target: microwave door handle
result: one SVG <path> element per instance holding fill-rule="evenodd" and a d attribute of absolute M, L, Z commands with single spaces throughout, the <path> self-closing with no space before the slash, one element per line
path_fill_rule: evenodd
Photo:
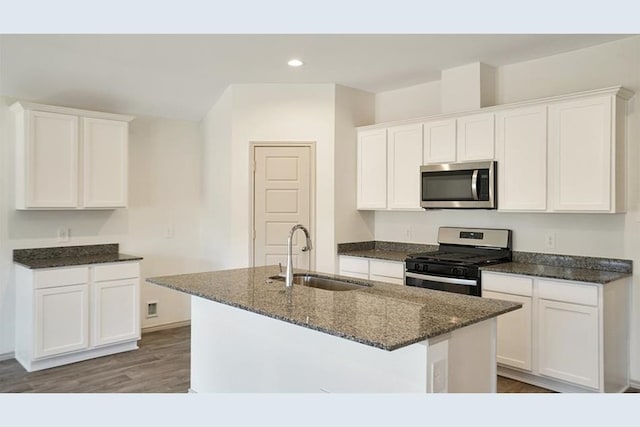
<path fill-rule="evenodd" d="M 477 185 L 479 170 L 475 169 L 473 172 L 471 180 L 471 185 L 472 195 L 474 200 L 478 200 L 478 196 Z"/>

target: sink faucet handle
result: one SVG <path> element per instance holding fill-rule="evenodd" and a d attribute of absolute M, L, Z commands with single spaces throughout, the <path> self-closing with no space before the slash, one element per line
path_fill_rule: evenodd
<path fill-rule="evenodd" d="M 282 265 L 280 261 L 278 264 L 279 266 L 280 274 L 284 273 L 283 272 Z"/>

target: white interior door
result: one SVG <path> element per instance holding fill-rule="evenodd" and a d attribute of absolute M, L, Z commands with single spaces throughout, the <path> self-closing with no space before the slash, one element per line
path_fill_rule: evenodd
<path fill-rule="evenodd" d="M 254 266 L 281 264 L 286 267 L 287 239 L 290 229 L 296 224 L 302 224 L 313 234 L 311 227 L 311 146 L 254 146 Z M 314 253 L 300 251 L 305 245 L 304 232 L 297 231 L 293 240 L 293 267 L 306 269 L 310 267 L 310 257 Z"/>

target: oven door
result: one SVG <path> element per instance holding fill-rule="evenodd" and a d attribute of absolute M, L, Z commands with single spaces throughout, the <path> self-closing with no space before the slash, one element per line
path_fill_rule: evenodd
<path fill-rule="evenodd" d="M 480 208 L 491 209 L 496 208 L 495 197 L 495 162 L 476 162 L 471 163 L 432 165 L 421 166 L 421 206 L 426 209 L 457 208 Z"/>
<path fill-rule="evenodd" d="M 411 286 L 444 291 L 463 294 L 477 296 L 481 295 L 480 287 L 477 280 L 471 279 L 466 279 L 450 277 L 445 277 L 432 275 L 420 274 L 406 271 L 405 276 L 405 283 L 407 286 Z"/>

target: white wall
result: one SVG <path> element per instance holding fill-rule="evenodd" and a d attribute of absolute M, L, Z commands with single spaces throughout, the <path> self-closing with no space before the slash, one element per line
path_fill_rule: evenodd
<path fill-rule="evenodd" d="M 12 352 L 14 339 L 15 290 L 13 281 L 12 252 L 13 248 L 23 248 L 110 243 L 120 243 L 121 252 L 144 256 L 141 272 L 143 277 L 192 271 L 198 267 L 198 230 L 192 226 L 199 221 L 200 192 L 200 172 L 199 161 L 201 141 L 197 123 L 139 116 L 130 124 L 129 187 L 129 209 L 98 211 L 15 211 L 14 206 L 14 140 L 13 117 L 8 107 L 14 100 L 0 97 L 0 347 L 0 354 Z M 148 284 L 142 284 L 141 301 L 154 300 L 159 301 L 159 317 L 147 320 L 143 317 L 142 327 L 190 319 L 189 299 L 176 292 Z M 71 240 L 61 245 L 56 238 L 56 229 L 62 226 L 71 228 Z M 173 226 L 174 239 L 164 238 L 167 226 Z"/>
<path fill-rule="evenodd" d="M 381 123 L 423 116 L 435 115 L 441 113 L 441 103 L 440 99 L 441 89 L 441 85 L 440 81 L 434 81 L 406 88 L 378 93 L 375 96 L 375 123 Z"/>
<path fill-rule="evenodd" d="M 227 98 L 218 102 L 206 116 L 203 122 L 205 150 L 207 154 L 205 161 L 205 170 L 217 166 L 213 157 L 218 150 L 226 151 L 227 137 L 231 135 L 230 152 L 227 158 L 229 165 L 228 179 L 229 191 L 229 203 L 219 209 L 227 209 L 229 214 L 220 214 L 216 227 L 228 227 L 230 238 L 215 242 L 206 248 L 205 259 L 212 259 L 216 253 L 226 251 L 227 255 L 223 262 L 219 268 L 245 267 L 251 263 L 249 234 L 252 220 L 249 206 L 252 198 L 250 183 L 250 142 L 311 142 L 315 143 L 316 167 L 316 198 L 314 252 L 317 270 L 333 272 L 335 267 L 334 200 L 334 85 L 330 84 L 238 84 L 228 88 L 231 106 L 230 113 Z M 226 128 L 225 118 L 230 114 L 231 129 L 215 130 L 219 126 Z M 214 200 L 205 200 L 205 206 L 218 202 Z M 213 193 L 208 191 L 205 197 L 211 197 Z"/>
<path fill-rule="evenodd" d="M 370 211 L 360 211 L 356 210 L 357 192 L 357 171 L 355 167 L 357 159 L 357 139 L 355 127 L 372 123 L 374 116 L 374 95 L 369 93 L 338 85 L 337 84 L 335 100 L 335 180 L 336 184 L 335 193 L 335 233 L 336 243 L 373 240 L 374 234 L 374 213 Z"/>
<path fill-rule="evenodd" d="M 437 228 L 442 225 L 510 228 L 514 230 L 514 250 L 633 259 L 635 265 L 633 302 L 631 376 L 636 381 L 640 381 L 640 276 L 638 269 L 640 262 L 640 215 L 639 211 L 640 189 L 640 149 L 638 145 L 640 138 L 640 36 L 598 46 L 502 67 L 496 69 L 496 102 L 501 104 L 612 86 L 621 85 L 637 93 L 629 103 L 628 190 L 629 209 L 627 214 L 614 215 L 532 214 L 509 214 L 490 211 L 439 211 L 398 213 L 394 212 L 375 212 L 375 236 L 376 240 L 410 241 L 424 243 L 436 243 Z M 403 98 L 421 99 L 424 95 L 424 87 L 416 87 L 412 95 L 411 88 L 376 95 L 376 118 L 385 117 L 385 121 L 414 117 L 413 110 L 408 111 Z M 546 232 L 556 232 L 556 250 L 544 248 L 543 237 Z"/>
<path fill-rule="evenodd" d="M 201 122 L 201 134 L 203 145 L 201 164 L 202 211 L 201 226 L 201 257 L 206 270 L 217 270 L 232 266 L 233 262 L 229 249 L 233 243 L 230 227 L 232 214 L 231 205 L 231 195 L 232 187 L 231 174 L 232 166 L 231 157 L 232 135 L 232 88 L 229 86 Z"/>

